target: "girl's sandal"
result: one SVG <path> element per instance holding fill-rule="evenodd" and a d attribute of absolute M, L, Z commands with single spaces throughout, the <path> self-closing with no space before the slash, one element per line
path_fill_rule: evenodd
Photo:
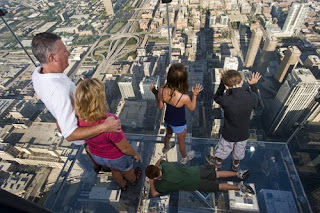
<path fill-rule="evenodd" d="M 96 166 L 98 167 L 94 167 L 94 170 L 96 174 L 99 174 L 100 170 L 101 172 L 102 166 L 100 165 Z"/>
<path fill-rule="evenodd" d="M 126 191 L 127 189 L 127 180 L 126 183 L 122 188 L 121 186 L 121 191 Z"/>
<path fill-rule="evenodd" d="M 130 184 L 132 185 L 136 185 L 136 184 L 139 180 L 142 174 L 142 169 L 140 167 L 136 167 L 134 171 L 134 172 L 136 176 L 136 180 L 135 181 Z"/>

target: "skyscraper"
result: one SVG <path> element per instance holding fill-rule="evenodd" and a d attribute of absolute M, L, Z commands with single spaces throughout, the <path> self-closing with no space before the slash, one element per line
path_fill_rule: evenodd
<path fill-rule="evenodd" d="M 215 25 L 216 25 L 216 21 L 217 17 L 216 16 L 211 14 L 210 17 L 209 22 L 209 26 L 212 27 Z"/>
<path fill-rule="evenodd" d="M 306 4 L 293 3 L 291 6 L 287 17 L 282 30 L 283 37 L 288 36 L 297 36 L 299 33 L 301 29 L 301 27 L 305 20 L 308 14 L 309 8 L 310 7 Z"/>
<path fill-rule="evenodd" d="M 259 47 L 263 34 L 263 32 L 258 28 L 254 29 L 253 28 L 252 35 L 249 46 L 247 54 L 245 60 L 245 67 L 252 67 L 254 63 L 255 58 L 257 54 Z"/>
<path fill-rule="evenodd" d="M 305 59 L 304 66 L 305 66 L 309 68 L 311 68 L 320 69 L 320 58 L 316 55 L 309 55 L 306 60 Z"/>
<path fill-rule="evenodd" d="M 273 107 L 269 110 L 270 112 L 269 117 L 270 115 L 271 120 L 270 124 L 268 128 L 268 134 L 277 134 L 281 132 L 284 134 L 290 134 L 302 120 L 304 120 L 310 111 L 311 108 L 316 104 L 315 100 L 315 96 L 318 94 L 318 90 L 320 86 L 320 82 L 316 80 L 316 79 L 309 69 L 302 68 L 298 68 L 293 70 L 288 76 L 285 81 L 280 88 L 274 100 Z M 272 116 L 272 111 L 274 113 Z"/>
<path fill-rule="evenodd" d="M 217 93 L 216 92 L 220 84 L 221 80 L 221 72 L 219 68 L 214 68 L 211 73 L 212 75 L 212 81 L 213 89 L 213 93 Z"/>
<path fill-rule="evenodd" d="M 224 25 L 228 25 L 229 18 L 227 18 L 229 17 L 225 15 L 221 15 L 220 20 L 221 18 L 221 24 Z"/>
<path fill-rule="evenodd" d="M 263 47 L 262 53 L 260 58 L 257 71 L 263 75 L 266 71 L 267 67 L 268 67 L 271 60 L 272 56 L 276 49 L 277 45 L 277 39 L 274 37 L 267 37 Z"/>
<path fill-rule="evenodd" d="M 320 106 L 318 106 L 310 115 L 308 119 L 308 122 L 320 122 Z"/>
<path fill-rule="evenodd" d="M 103 1 L 107 15 L 114 15 L 114 12 L 112 2 L 111 0 L 103 0 Z"/>
<path fill-rule="evenodd" d="M 134 87 L 134 79 L 131 74 L 122 74 L 118 82 L 118 85 L 123 99 L 131 98 L 135 98 Z"/>
<path fill-rule="evenodd" d="M 289 46 L 286 52 L 284 57 L 281 62 L 277 72 L 274 76 L 275 79 L 280 83 L 282 82 L 285 77 L 287 73 L 294 69 L 298 63 L 300 58 L 301 52 L 297 46 Z"/>
<path fill-rule="evenodd" d="M 143 61 L 145 62 L 142 62 L 144 75 L 146 76 L 150 76 L 151 72 L 150 68 L 151 70 L 151 62 L 147 61 Z"/>
<path fill-rule="evenodd" d="M 59 16 L 62 22 L 64 22 L 70 19 L 69 18 L 67 11 L 62 11 L 64 12 L 59 13 Z"/>

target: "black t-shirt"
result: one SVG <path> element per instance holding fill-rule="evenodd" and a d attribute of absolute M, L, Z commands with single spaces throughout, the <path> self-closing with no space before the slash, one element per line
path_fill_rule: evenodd
<path fill-rule="evenodd" d="M 224 111 L 224 124 L 222 133 L 222 137 L 226 140 L 230 142 L 235 142 L 242 141 L 248 139 L 249 135 L 249 128 L 250 116 L 253 109 L 257 107 L 258 103 L 257 89 L 255 85 L 250 85 L 251 89 L 242 87 L 229 89 L 224 93 L 225 85 L 221 82 L 217 91 L 214 96 L 214 100 L 219 104 Z"/>

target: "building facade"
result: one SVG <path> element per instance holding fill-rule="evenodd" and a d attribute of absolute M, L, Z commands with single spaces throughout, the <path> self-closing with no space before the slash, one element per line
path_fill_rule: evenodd
<path fill-rule="evenodd" d="M 123 99 L 131 98 L 135 98 L 134 87 L 133 83 L 134 79 L 132 75 L 122 75 L 119 80 L 118 85 Z"/>
<path fill-rule="evenodd" d="M 139 86 L 142 98 L 142 99 L 147 100 L 155 100 L 154 94 L 150 91 L 150 85 L 151 83 L 154 84 L 159 90 L 160 84 L 159 76 L 154 76 L 156 77 L 150 76 L 147 77 L 144 77 L 142 81 L 140 82 Z"/>
<path fill-rule="evenodd" d="M 260 58 L 258 65 L 258 69 L 257 69 L 260 74 L 264 75 L 275 51 L 277 46 L 277 41 L 276 37 L 267 37 L 264 44 Z"/>
<path fill-rule="evenodd" d="M 287 17 L 282 30 L 282 35 L 283 37 L 296 36 L 300 33 L 301 27 L 303 24 L 308 15 L 309 10 L 309 6 L 306 4 L 293 3 L 291 6 Z"/>
<path fill-rule="evenodd" d="M 296 67 L 299 61 L 301 54 L 301 52 L 297 46 L 289 46 L 286 52 L 284 57 L 281 62 L 276 74 L 275 73 L 274 78 L 281 84 L 286 75 L 288 73 Z"/>
<path fill-rule="evenodd" d="M 280 133 L 284 134 L 288 134 L 292 133 L 297 126 L 302 121 L 308 116 L 311 109 L 316 104 L 315 99 L 316 95 L 318 94 L 318 90 L 320 86 L 320 82 L 316 79 L 309 69 L 301 68 L 297 69 L 294 69 L 288 76 L 285 81 L 280 88 L 274 100 L 273 108 L 270 116 L 273 111 L 274 113 L 270 127 L 268 129 L 268 134 L 272 134 L 272 135 Z"/>
<path fill-rule="evenodd" d="M 254 29 L 253 30 L 252 35 L 249 46 L 247 54 L 245 60 L 245 67 L 252 67 L 254 63 L 259 47 L 263 34 L 263 32 L 258 28 Z"/>

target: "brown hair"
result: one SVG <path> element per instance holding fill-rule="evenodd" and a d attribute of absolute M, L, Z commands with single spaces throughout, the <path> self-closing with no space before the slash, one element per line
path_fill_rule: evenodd
<path fill-rule="evenodd" d="M 147 166 L 147 167 L 145 171 L 146 176 L 151 179 L 153 179 L 159 176 L 160 174 L 160 170 L 157 166 L 151 165 Z"/>
<path fill-rule="evenodd" d="M 82 119 L 89 123 L 93 123 L 102 119 L 106 118 L 107 109 L 106 104 L 105 85 L 99 80 L 95 78 L 90 79 L 86 79 L 79 83 L 75 91 L 74 95 L 75 111 L 77 115 Z"/>
<path fill-rule="evenodd" d="M 239 84 L 240 82 L 241 84 L 242 79 L 241 74 L 237 71 L 233 70 L 229 70 L 222 75 L 222 79 L 221 79 L 224 84 L 229 87 L 232 87 Z"/>
<path fill-rule="evenodd" d="M 173 64 L 169 69 L 167 76 L 167 81 L 163 88 L 167 88 L 171 89 L 171 91 L 170 96 L 172 97 L 174 93 L 175 89 L 176 90 L 184 94 L 187 94 L 188 92 L 189 87 L 188 82 L 188 74 L 184 65 L 180 63 L 176 63 L 178 64 Z"/>

